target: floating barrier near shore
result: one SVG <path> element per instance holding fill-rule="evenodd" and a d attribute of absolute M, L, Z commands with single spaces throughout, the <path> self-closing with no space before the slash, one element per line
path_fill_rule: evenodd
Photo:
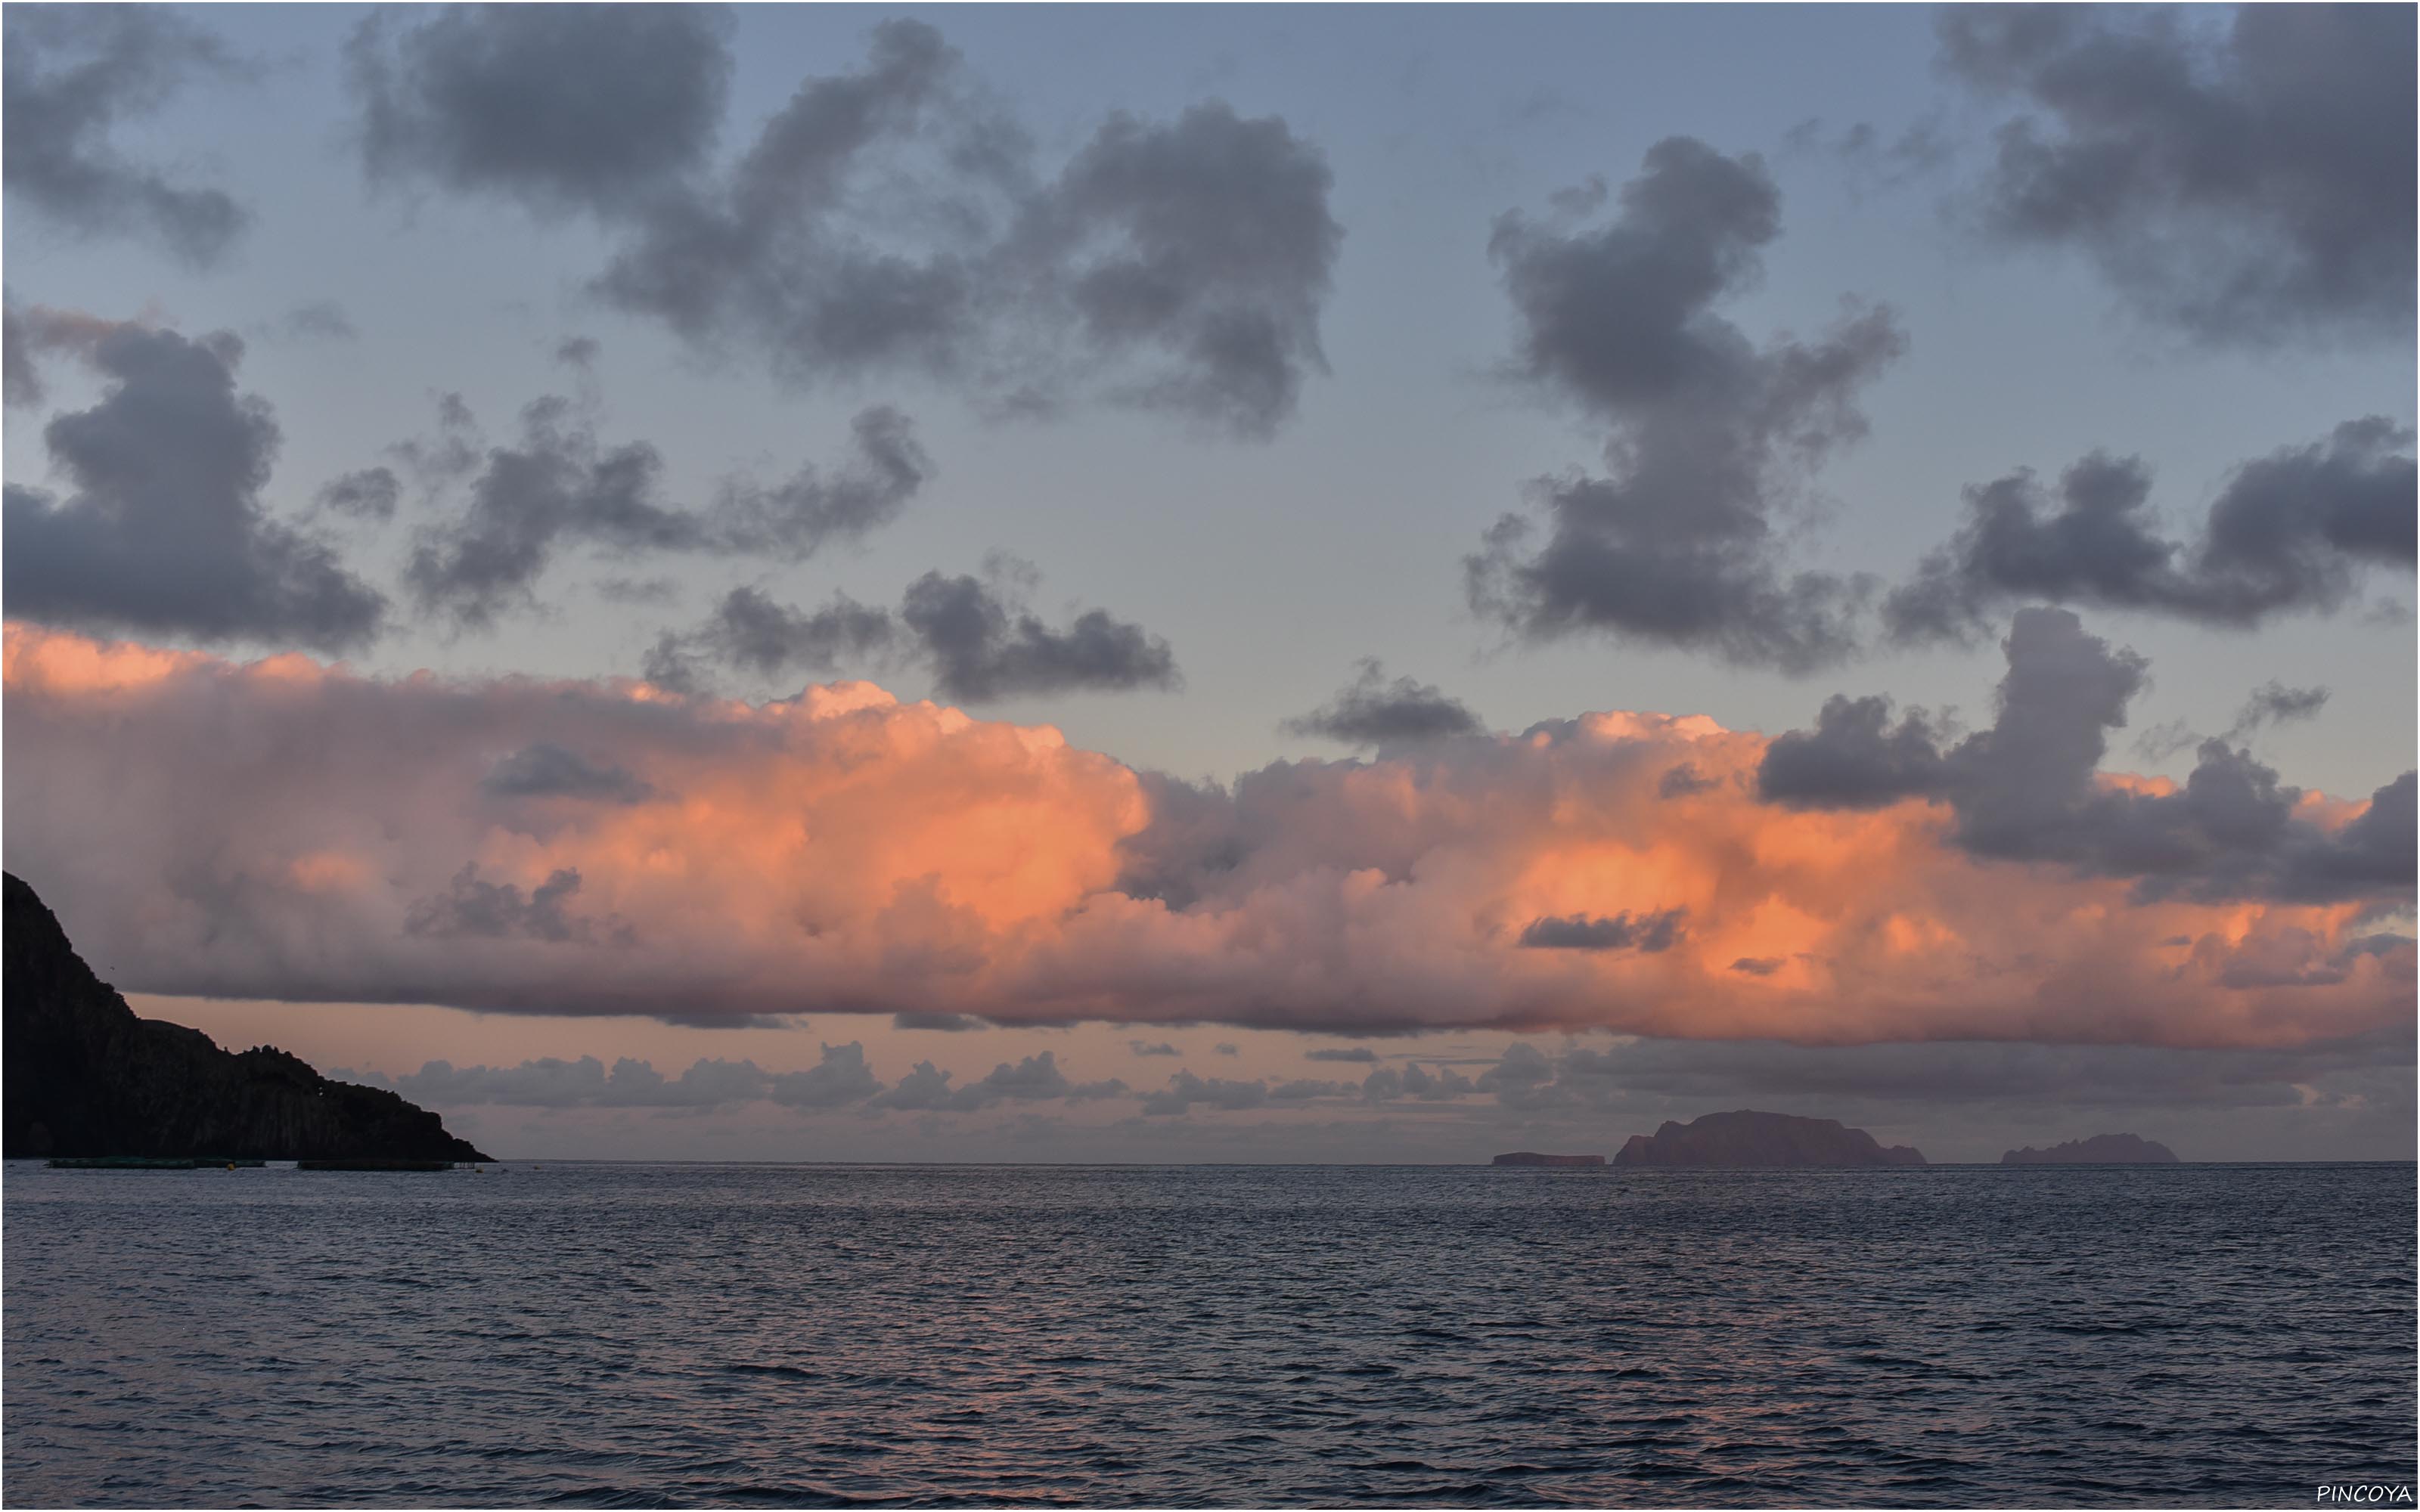
<path fill-rule="evenodd" d="M 48 1165 L 53 1168 L 178 1170 L 250 1167 L 262 1167 L 266 1163 L 261 1159 L 217 1157 L 170 1157 L 105 1156 L 101 1157 L 59 1157 L 49 1159 Z"/>

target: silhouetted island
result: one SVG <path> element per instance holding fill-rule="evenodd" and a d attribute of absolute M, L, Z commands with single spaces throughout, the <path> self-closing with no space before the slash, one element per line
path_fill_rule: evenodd
<path fill-rule="evenodd" d="M 2179 1164 L 2179 1157 L 2165 1146 L 2130 1134 L 2106 1134 L 2055 1145 L 2045 1150 L 2028 1147 L 2005 1152 L 2000 1162 L 2003 1165 L 2091 1164 Z"/>
<path fill-rule="evenodd" d="M 1685 1125 L 1667 1120 L 1653 1135 L 1633 1135 L 1613 1159 L 1617 1166 L 1751 1167 L 1845 1167 L 1925 1165 L 1922 1153 L 1907 1146 L 1883 1147 L 1866 1131 L 1848 1128 L 1836 1120 L 1742 1110 L 1705 1115 Z"/>
<path fill-rule="evenodd" d="M 1497 1166 L 1569 1167 L 1602 1167 L 1606 1164 L 1605 1156 L 1593 1154 L 1559 1155 L 1525 1151 L 1497 1154 L 1491 1163 Z"/>
<path fill-rule="evenodd" d="M 75 952 L 56 918 L 25 882 L 5 875 L 5 979 L 0 979 L 0 1033 L 5 1033 L 5 1131 L 0 1131 L 0 1153 L 8 1156 L 206 1156 L 287 1160 L 488 1161 L 491 1159 L 444 1130 L 440 1118 L 390 1091 L 329 1081 L 299 1058 L 269 1046 L 231 1055 L 197 1029 L 139 1017 Z"/>

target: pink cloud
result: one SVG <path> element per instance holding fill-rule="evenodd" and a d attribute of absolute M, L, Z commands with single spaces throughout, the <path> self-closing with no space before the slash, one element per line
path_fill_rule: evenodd
<path fill-rule="evenodd" d="M 1865 812 L 1794 811 L 1757 801 L 1754 778 L 1767 741 L 1695 717 L 1595 713 L 1514 735 L 1460 735 L 1361 762 L 1277 764 L 1221 792 L 1191 789 L 1068 745 L 1054 729 L 985 721 L 855 682 L 766 704 L 670 698 L 641 682 L 373 678 L 292 656 L 250 664 L 7 627 L 7 865 L 40 889 L 99 969 L 131 990 L 304 1001 L 427 1002 L 501 1011 L 719 1017 L 793 1012 L 976 1012 L 1000 1023 L 1203 1021 L 1311 1029 L 1601 1027 L 1655 1036 L 1830 1042 L 1984 1039 L 2193 1045 L 2295 1044 L 2411 1021 L 2413 947 L 2369 932 L 2361 903 L 2143 900 L 2124 879 L 1975 856 L 1947 839 L 1947 812 L 1921 799 Z M 2314 801 L 2311 810 L 2339 827 L 2360 806 Z"/>

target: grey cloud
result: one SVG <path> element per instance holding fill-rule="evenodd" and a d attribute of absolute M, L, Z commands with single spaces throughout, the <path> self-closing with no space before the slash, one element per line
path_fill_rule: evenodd
<path fill-rule="evenodd" d="M 1767 801 L 1796 808 L 1872 809 L 1939 791 L 1947 780 L 1936 730 L 1923 710 L 1911 711 L 1895 728 L 1889 725 L 1890 702 L 1886 698 L 1835 695 L 1822 707 L 1814 732 L 1788 732 L 1770 742 L 1758 771 L 1759 795 Z"/>
<path fill-rule="evenodd" d="M 1692 764 L 1683 763 L 1667 770 L 1657 781 L 1658 797 L 1668 799 L 1682 798 L 1711 790 L 1718 784 L 1714 779 L 1704 775 Z"/>
<path fill-rule="evenodd" d="M 1266 1101 L 1280 1103 L 1306 1102 L 1322 1099 L 1352 1097 L 1357 1095 L 1359 1088 L 1353 1083 L 1316 1079 L 1294 1079 L 1266 1088 Z"/>
<path fill-rule="evenodd" d="M 1334 1062 L 1374 1063 L 1379 1058 L 1374 1051 L 1365 1046 L 1348 1047 L 1323 1047 L 1307 1051 L 1304 1058 L 1313 1061 Z"/>
<path fill-rule="evenodd" d="M 919 1063 L 894 1086 L 871 1099 L 868 1106 L 911 1111 L 942 1111 L 954 1108 L 954 1091 L 949 1085 L 953 1073 L 938 1069 L 929 1059 Z"/>
<path fill-rule="evenodd" d="M 397 11 L 374 14 L 363 22 L 345 50 L 350 84 L 360 114 L 357 145 L 372 183 L 428 182 L 452 191 L 505 195 L 544 213 L 628 211 L 669 192 L 681 175 L 702 162 L 721 125 L 731 68 L 728 10 L 707 5 L 495 5 L 442 8 L 406 24 Z"/>
<path fill-rule="evenodd" d="M 1328 738 L 1352 746 L 1386 746 L 1481 731 L 1483 723 L 1470 708 L 1434 687 L 1403 675 L 1388 683 L 1377 658 L 1362 659 L 1357 679 L 1325 704 L 1308 714 L 1284 721 L 1280 729 L 1292 734 Z"/>
<path fill-rule="evenodd" d="M 401 485 L 392 469 L 379 467 L 344 473 L 322 486 L 314 497 L 318 506 L 358 519 L 382 522 L 393 517 L 399 504 Z"/>
<path fill-rule="evenodd" d="M 2243 6 L 2214 34 L 2185 9 L 2045 7 L 1951 7 L 1939 20 L 1944 58 L 1953 72 L 1983 91 L 2022 100 L 2026 108 L 1999 131 L 1995 164 L 1980 189 L 1983 229 L 2010 243 L 2076 248 L 2090 257 L 2134 312 L 2210 343 L 2245 344 L 2333 335 L 2377 342 L 2409 337 L 2414 280 L 2413 16 L 2408 7 Z"/>
<path fill-rule="evenodd" d="M 1168 1088 L 1143 1096 L 1140 1111 L 1146 1116 L 1184 1116 L 1197 1103 L 1230 1112 L 1262 1105 L 1269 1098 L 1265 1083 L 1199 1077 L 1188 1072 L 1180 1072 L 1171 1078 Z"/>
<path fill-rule="evenodd" d="M 533 586 L 561 547 L 585 544 L 622 553 L 690 552 L 802 561 L 833 538 L 859 536 L 893 517 L 922 485 L 928 468 L 904 417 L 885 408 L 861 413 L 853 427 L 854 460 L 829 479 L 811 467 L 774 488 L 735 481 L 706 510 L 681 510 L 661 497 L 662 457 L 647 441 L 604 444 L 582 409 L 551 395 L 524 408 L 520 443 L 489 450 L 459 517 L 423 532 L 405 574 L 423 609 L 447 613 L 462 625 L 485 628 L 509 609 L 531 601 Z M 448 447 L 463 446 L 472 433 L 466 413 L 447 414 Z M 442 447 L 431 471 L 440 477 L 459 466 Z"/>
<path fill-rule="evenodd" d="M 628 926 L 616 919 L 599 920 L 571 913 L 569 903 L 582 885 L 577 869 L 558 869 L 526 893 L 515 883 L 494 884 L 480 880 L 475 863 L 466 864 L 450 882 L 445 891 L 416 901 L 408 913 L 404 930 L 411 934 L 444 937 L 524 938 L 558 943 L 593 944 L 601 938 L 627 945 L 634 938 Z"/>
<path fill-rule="evenodd" d="M 2087 634 L 2071 611 L 2037 608 L 2019 611 L 2005 645 L 2009 669 L 1999 688 L 1995 724 L 1944 750 L 1919 717 L 1886 732 L 1884 701 L 1832 699 L 1817 730 L 1778 737 L 1769 748 L 1758 780 L 1764 798 L 1798 808 L 1869 808 L 1912 795 L 1944 799 L 1954 816 L 1951 840 L 1975 855 L 2006 860 L 2061 863 L 2088 873 L 2132 877 L 2146 897 L 2339 899 L 2408 897 L 2416 877 L 2411 773 L 2376 791 L 2366 813 L 2333 834 L 2295 811 L 2302 794 L 2246 752 L 2208 740 L 2180 792 L 2154 794 L 2103 787 L 2096 779 L 2110 730 L 2124 727 L 2127 704 L 2144 684 L 2147 663 Z"/>
<path fill-rule="evenodd" d="M 1729 969 L 1737 973 L 1760 977 L 1771 976 L 1779 971 L 1787 963 L 1784 957 L 1741 957 L 1733 961 Z"/>
<path fill-rule="evenodd" d="M 839 1045 L 822 1044 L 818 1065 L 804 1072 L 780 1073 L 770 1078 L 767 1094 L 778 1104 L 812 1110 L 830 1108 L 863 1102 L 881 1090 L 881 1085 L 868 1067 L 861 1042 Z"/>
<path fill-rule="evenodd" d="M 1398 1071 L 1385 1067 L 1371 1072 L 1357 1090 L 1362 1101 L 1380 1103 L 1404 1098 L 1429 1102 L 1449 1102 L 1476 1091 L 1476 1085 L 1450 1067 L 1438 1067 L 1433 1072 L 1416 1063 Z"/>
<path fill-rule="evenodd" d="M 1175 687 L 1181 683 L 1172 653 L 1165 640 L 1100 609 L 1084 610 L 1065 629 L 1054 629 L 991 584 L 968 575 L 948 578 L 934 570 L 908 586 L 899 616 L 935 667 L 938 689 L 949 697 L 972 702 L 1077 689 L 1123 690 Z"/>
<path fill-rule="evenodd" d="M 524 1061 L 515 1067 L 455 1067 L 443 1060 L 427 1062 L 418 1072 L 396 1078 L 376 1077 L 375 1082 L 417 1102 L 444 1106 L 500 1104 L 537 1107 L 711 1107 L 752 1101 L 764 1096 L 769 1078 L 751 1062 L 700 1059 L 677 1079 L 668 1079 L 646 1062 L 624 1057 L 609 1070 L 594 1056 L 570 1061 L 551 1057 Z"/>
<path fill-rule="evenodd" d="M 7 488 L 5 594 L 10 615 L 88 629 L 188 635 L 201 640 L 290 642 L 330 651 L 356 648 L 375 638 L 384 613 L 383 598 L 346 570 L 331 548 L 269 517 L 260 501 L 281 438 L 267 403 L 235 391 L 241 343 L 225 332 L 193 342 L 170 331 L 113 326 L 90 344 L 88 356 L 109 385 L 93 409 L 56 415 L 43 430 L 47 451 L 75 488 L 66 500 L 13 485 Z"/>
<path fill-rule="evenodd" d="M 1078 1088 L 1056 1064 L 1055 1053 L 1047 1050 L 1013 1064 L 1001 1063 L 986 1076 L 960 1087 L 951 1087 L 951 1073 L 923 1060 L 892 1088 L 874 1098 L 869 1105 L 908 1111 L 945 1112 L 978 1112 L 1003 1102 L 1032 1102 L 1068 1098 L 1081 1092 L 1086 1100 L 1113 1096 L 1112 1084 L 1094 1083 Z"/>
<path fill-rule="evenodd" d="M 1562 918 L 1539 918 L 1524 929 L 1517 943 L 1523 948 L 1574 949 L 1594 951 L 1631 950 L 1652 953 L 1668 949 L 1680 936 L 1687 910 L 1677 908 L 1636 915 L 1626 912 L 1606 918 L 1578 915 Z"/>
<path fill-rule="evenodd" d="M 2330 698 L 2330 690 L 2324 687 L 2290 687 L 2273 679 L 2252 692 L 2227 733 L 2227 739 L 2241 739 L 2265 726 L 2305 720 L 2318 717 Z"/>
<path fill-rule="evenodd" d="M 1520 322 L 1513 375 L 1574 404 L 1608 427 L 1607 476 L 1542 479 L 1532 486 L 1548 522 L 1543 544 L 1530 518 L 1506 514 L 1465 563 L 1472 608 L 1529 640 L 1593 631 L 1651 644 L 1711 650 L 1731 661 L 1802 672 L 1849 656 L 1867 584 L 1817 570 L 1785 571 L 1781 517 L 1806 498 L 1827 453 L 1865 433 L 1855 394 L 1905 347 L 1888 310 L 1852 307 L 1816 342 L 1780 336 L 1761 349 L 1714 307 L 1761 275 L 1762 249 L 1779 235 L 1779 193 L 1758 157 L 1728 158 L 1694 139 L 1674 137 L 1654 145 L 1610 224 L 1590 230 L 1502 216 L 1490 244 Z"/>
<path fill-rule="evenodd" d="M 821 609 L 805 614 L 778 604 L 755 589 L 743 587 L 729 592 L 706 625 L 683 644 L 723 663 L 768 677 L 798 669 L 827 673 L 847 659 L 879 655 L 892 649 L 899 634 L 891 613 L 840 595 Z M 657 673 L 673 664 L 651 659 L 648 673 L 652 681 L 668 682 Z"/>
<path fill-rule="evenodd" d="M 2412 500 L 2420 480 L 2410 454 L 2412 434 L 2380 416 L 2340 424 L 2325 440 L 2281 450 L 2236 468 L 2192 541 L 2166 538 L 2149 509 L 2151 475 L 2140 459 L 2092 455 L 2065 471 L 2054 501 L 2030 471 L 2024 471 L 1966 491 L 1968 518 L 1949 543 L 1927 555 L 1914 579 L 1887 595 L 1883 613 L 1895 640 L 1969 639 L 2012 600 L 2030 599 L 2167 614 L 2203 624 L 2249 627 L 2281 612 L 2334 610 L 2350 597 L 2366 567 L 2409 568 L 2420 553 Z"/>
<path fill-rule="evenodd" d="M 1240 1054 L 1239 1046 L 1232 1043 L 1222 1042 L 1214 1046 L 1215 1053 L 1222 1056 L 1234 1057 Z"/>
<path fill-rule="evenodd" d="M 482 792 L 499 797 L 565 797 L 628 805 L 646 801 L 656 794 L 650 785 L 616 764 L 594 763 L 559 745 L 540 741 L 500 760 L 481 782 Z"/>
<path fill-rule="evenodd" d="M 1130 1052 L 1137 1057 L 1179 1057 L 1183 1053 L 1171 1043 L 1166 1042 L 1155 1043 L 1138 1040 L 1129 1041 Z"/>
<path fill-rule="evenodd" d="M 1330 175 L 1321 155 L 1275 118 L 1245 119 L 1214 101 L 1164 125 L 1114 116 L 1049 179 L 1034 167 L 1032 138 L 987 101 L 934 29 L 896 19 L 877 26 L 862 70 L 809 79 L 724 174 L 697 176 L 643 207 L 596 287 L 610 303 L 661 318 L 702 349 L 758 348 L 782 379 L 802 386 L 902 371 L 959 384 L 1001 411 L 1048 409 L 1072 387 L 1183 413 L 1242 436 L 1264 437 L 1294 411 L 1305 374 L 1324 370 L 1317 324 L 1341 234 L 1326 208 Z"/>
<path fill-rule="evenodd" d="M 40 221 L 79 238 L 133 237 L 150 239 L 187 264 L 205 267 L 218 260 L 250 221 L 250 212 L 221 190 L 182 186 L 163 167 L 130 161 L 110 140 L 119 123 L 154 115 L 197 77 L 239 77 L 249 70 L 215 36 L 173 9 L 155 7 L 11 7 L 5 22 L 5 82 L 0 82 L 0 176 L 11 199 Z"/>

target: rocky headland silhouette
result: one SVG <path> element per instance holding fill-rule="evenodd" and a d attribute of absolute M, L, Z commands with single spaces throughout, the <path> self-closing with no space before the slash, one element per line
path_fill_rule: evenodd
<path fill-rule="evenodd" d="M 1666 1121 L 1653 1135 L 1633 1135 L 1613 1158 L 1615 1166 L 1752 1167 L 1851 1167 L 1920 1165 L 1927 1164 L 1920 1151 L 1906 1146 L 1884 1147 L 1866 1131 L 1846 1127 L 1837 1120 L 1746 1110 L 1707 1114 L 1687 1124 Z"/>
<path fill-rule="evenodd" d="M 5 1013 L 5 1130 L 0 1130 L 0 1153 L 8 1157 L 213 1157 L 283 1160 L 483 1162 L 492 1159 L 444 1130 L 440 1118 L 390 1091 L 330 1081 L 299 1058 L 269 1046 L 230 1054 L 194 1028 L 141 1017 L 77 955 L 59 922 L 28 884 L 9 873 L 5 878 L 5 980 L 0 980 L 0 1013 Z"/>

